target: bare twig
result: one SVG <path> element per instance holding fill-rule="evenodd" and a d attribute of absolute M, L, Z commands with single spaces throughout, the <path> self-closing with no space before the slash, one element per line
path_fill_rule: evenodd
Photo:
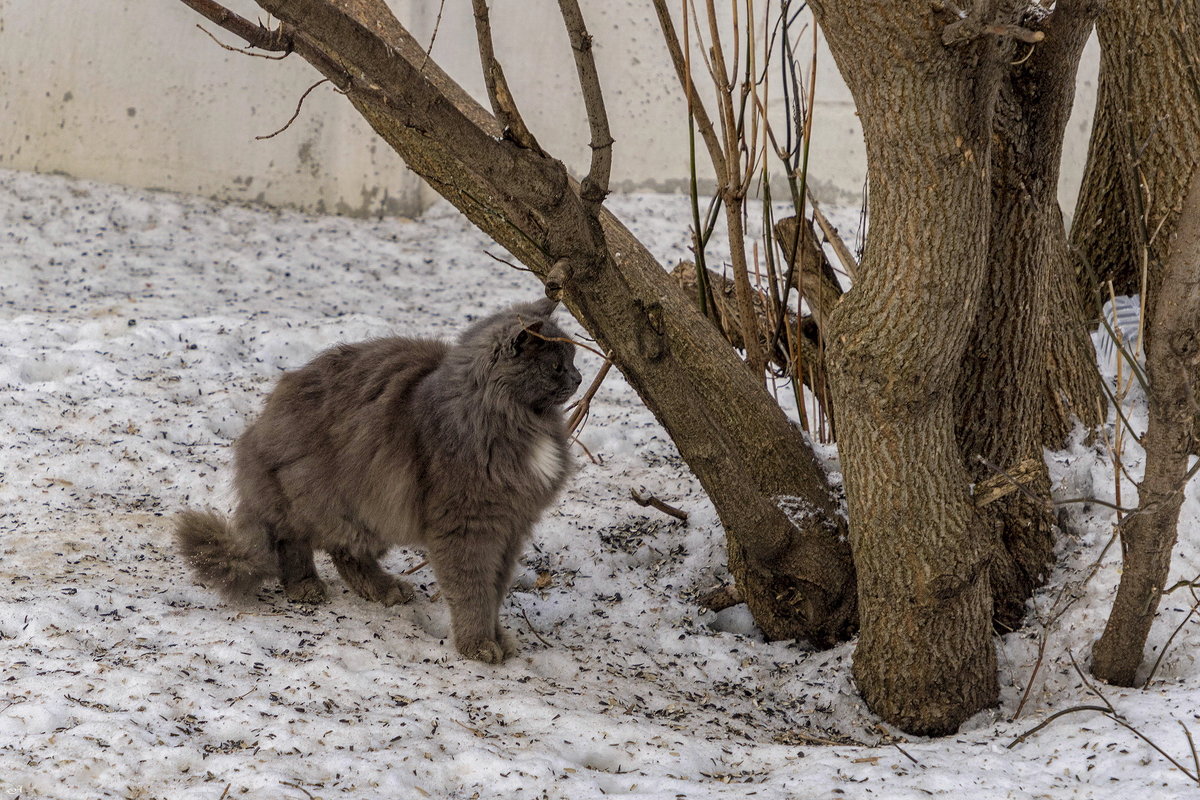
<path fill-rule="evenodd" d="M 690 71 L 687 67 L 687 61 L 665 0 L 652 0 L 678 80 L 685 91 L 690 113 L 705 144 L 718 176 L 725 173 L 725 156 L 712 121 L 692 83 Z"/>
<path fill-rule="evenodd" d="M 977 454 L 975 459 L 989 469 L 1009 482 L 1015 490 L 1021 492 L 1027 499 L 1049 511 L 1064 505 L 1082 503 L 1099 505 L 1126 514 L 1140 513 L 1139 509 L 1128 508 L 1094 497 L 1088 497 L 1070 498 L 1062 500 L 1051 500 L 1036 496 L 1025 487 L 1022 481 L 992 463 L 981 455 Z M 1123 524 L 1129 517 L 1125 517 L 1118 525 Z"/>
<path fill-rule="evenodd" d="M 1051 627 L 1082 597 L 1082 589 L 1098 571 L 1108 551 L 1116 541 L 1120 528 L 1114 524 L 1112 533 L 1099 554 L 1088 568 L 1083 578 L 1073 584 L 1067 582 L 1063 585 L 1051 606 L 1048 618 L 1042 624 L 1042 629 L 1039 635 L 1038 655 L 1017 707 L 1010 719 L 1014 721 L 1018 718 L 1030 697 L 1038 675 L 1043 664 Z M 1067 595 L 1067 591 L 1074 584 L 1080 589 L 1063 604 L 1063 600 Z"/>
<path fill-rule="evenodd" d="M 1033 44 L 1043 41 L 1045 37 L 1044 32 L 1027 29 L 1020 26 L 1008 24 L 992 24 L 984 26 L 982 32 L 988 34 L 1000 37 L 1010 37 L 1026 43 Z"/>
<path fill-rule="evenodd" d="M 353 89 L 360 94 L 388 106 L 394 105 L 394 101 L 384 92 L 375 87 L 371 88 L 357 85 L 345 69 L 290 26 L 282 23 L 275 29 L 269 29 L 261 23 L 254 23 L 229 10 L 213 0 L 179 0 L 184 4 L 231 33 L 243 39 L 249 46 L 273 52 L 298 52 L 311 64 L 324 74 L 343 92 Z"/>
<path fill-rule="evenodd" d="M 574 434 L 587 416 L 590 410 L 590 403 L 612 366 L 612 362 L 606 360 L 582 397 L 574 405 L 574 410 L 567 423 L 567 430 L 569 434 Z"/>
<path fill-rule="evenodd" d="M 644 507 L 652 507 L 664 513 L 681 520 L 687 522 L 689 513 L 666 503 L 653 495 L 635 488 L 631 488 L 630 492 L 631 498 L 635 502 Z"/>
<path fill-rule="evenodd" d="M 1191 772 L 1155 742 L 1131 724 L 1114 714 L 1107 714 L 1108 717 L 1137 736 L 1166 759 L 1192 781 L 1200 785 L 1200 774 Z M 1189 732 L 1188 738 L 1191 745 L 1193 743 Z"/>
<path fill-rule="evenodd" d="M 407 576 L 411 575 L 420 570 L 429 564 L 429 562 L 426 558 L 416 565 L 402 572 L 401 575 Z"/>
<path fill-rule="evenodd" d="M 859 264 L 838 232 L 821 210 L 818 203 L 811 193 L 811 189 L 807 189 L 808 203 L 812 210 L 813 217 L 822 231 L 826 239 L 831 245 L 841 264 L 842 268 L 851 279 L 855 278 Z"/>
<path fill-rule="evenodd" d="M 1195 581 L 1190 584 L 1184 584 L 1190 586 L 1192 595 L 1195 601 L 1184 618 L 1172 632 L 1164 644 L 1147 677 L 1143 686 L 1148 686 L 1154 678 L 1163 659 L 1177 635 L 1179 634 L 1200 608 L 1200 596 L 1197 596 L 1195 589 Z M 1162 592 L 1163 595 L 1167 594 L 1170 590 Z"/>
<path fill-rule="evenodd" d="M 486 738 L 487 734 L 480 730 L 453 718 L 452 721 L 478 738 Z"/>
<path fill-rule="evenodd" d="M 520 271 L 533 272 L 530 268 L 517 264 L 507 259 L 498 256 L 484 249 L 483 253 L 490 258 L 498 262 L 506 265 L 513 269 Z"/>
<path fill-rule="evenodd" d="M 1108 715 L 1109 707 L 1097 705 L 1078 705 L 1055 712 L 1040 723 L 1021 734 L 1007 745 L 1006 749 L 1011 749 L 1046 727 L 1055 720 L 1063 716 L 1074 713 L 1088 711 L 1093 711 Z"/>
<path fill-rule="evenodd" d="M 314 796 L 305 788 L 297 783 L 286 781 L 281 781 L 281 785 L 296 789 L 304 793 L 309 800 L 315 800 Z"/>
<path fill-rule="evenodd" d="M 503 70 L 494 53 L 487 0 L 472 0 L 478 47 L 485 84 L 493 112 L 509 136 L 520 146 L 538 152 L 544 152 L 521 117 L 504 75 Z"/>
<path fill-rule="evenodd" d="M 201 25 L 198 24 L 195 26 L 207 35 L 219 46 L 226 50 L 244 55 L 272 60 L 281 60 L 288 57 L 292 51 L 286 51 L 278 55 L 271 55 L 264 53 L 256 53 L 244 48 L 239 48 L 228 45 L 220 41 L 216 36 Z"/>
<path fill-rule="evenodd" d="M 1182 720 L 1178 720 L 1183 730 L 1188 741 L 1193 760 L 1193 764 L 1196 776 L 1200 776 L 1200 755 L 1198 755 L 1196 745 L 1190 730 Z"/>
<path fill-rule="evenodd" d="M 588 175 L 583 179 L 581 186 L 581 198 L 595 210 L 608 193 L 611 168 L 613 138 L 611 134 L 601 87 L 592 49 L 592 38 L 587 30 L 578 0 L 559 0 L 560 11 L 567 29 L 575 59 L 579 81 L 591 132 L 591 158 Z"/>
<path fill-rule="evenodd" d="M 1195 772 L 1189 770 L 1145 734 L 1124 719 L 1112 704 L 1088 678 L 1085 673 L 1079 666 L 1072 653 L 1068 652 L 1073 667 L 1087 691 L 1100 699 L 1103 705 L 1083 705 L 1065 709 L 1052 715 L 1041 723 L 1020 736 L 1008 745 L 1010 749 L 1047 725 L 1056 718 L 1073 712 L 1089 710 L 1096 711 L 1130 731 L 1165 758 L 1193 782 L 1200 784 L 1200 759 L 1197 755 L 1193 739 L 1187 727 L 1181 722 L 1188 740 L 1193 759 L 1197 766 Z"/>
<path fill-rule="evenodd" d="M 574 435 L 570 440 L 581 448 L 592 463 L 598 466 L 603 466 L 603 459 L 600 457 L 593 454 L 590 450 L 580 439 L 578 435 Z"/>
<path fill-rule="evenodd" d="M 291 52 L 293 44 L 289 34 L 282 25 L 278 28 L 271 30 L 260 24 L 253 23 L 212 0 L 180 0 L 186 5 L 226 30 L 240 37 L 252 47 L 274 52 Z"/>
<path fill-rule="evenodd" d="M 1072 651 L 1068 650 L 1067 653 L 1074 670 L 1087 690 L 1100 699 L 1107 708 L 1109 713 L 1116 717 L 1120 717 L 1114 706 L 1100 690 L 1089 679 L 1076 660 Z"/>
<path fill-rule="evenodd" d="M 914 757 L 901 747 L 898 743 L 892 742 L 891 744 L 902 754 L 907 758 L 913 763 L 920 766 L 920 762 Z"/>
<path fill-rule="evenodd" d="M 440 0 L 438 10 L 435 21 L 429 44 L 425 52 L 425 59 L 422 63 L 421 69 L 422 73 L 431 56 L 432 50 L 436 41 L 442 19 L 445 4 L 445 0 Z"/>
<path fill-rule="evenodd" d="M 263 140 L 272 138 L 287 130 L 298 117 L 304 101 L 311 92 L 324 83 L 329 82 L 330 78 L 322 78 L 307 89 L 300 97 L 295 110 L 292 115 L 282 127 L 270 134 L 258 136 L 255 136 L 256 140 Z"/>
<path fill-rule="evenodd" d="M 548 647 L 553 647 L 553 645 L 542 636 L 533 625 L 528 615 L 521 604 L 514 599 L 513 598 L 513 603 L 518 609 L 529 629 L 539 641 L 540 641 Z"/>
<path fill-rule="evenodd" d="M 606 363 L 612 360 L 598 348 L 588 344 L 569 337 L 550 337 L 530 328 L 526 328 L 526 332 L 538 339 L 549 342 L 561 342 L 571 344 L 577 347 L 587 350 L 603 359 Z M 518 321 L 523 325 L 526 323 L 518 316 Z"/>

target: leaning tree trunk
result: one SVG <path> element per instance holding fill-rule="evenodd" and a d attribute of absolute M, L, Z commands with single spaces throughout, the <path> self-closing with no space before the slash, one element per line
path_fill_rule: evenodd
<path fill-rule="evenodd" d="M 258 0 L 259 5 L 283 22 L 279 32 L 267 32 L 233 16 L 210 0 L 182 0 L 259 48 L 297 51 L 343 92 L 385 141 L 425 180 L 545 281 L 601 345 L 664 426 L 713 501 L 726 529 L 731 570 L 758 624 L 770 638 L 802 637 L 823 645 L 847 637 L 855 621 L 854 569 L 838 521 L 837 505 L 810 448 L 708 320 L 704 319 L 650 254 L 611 214 L 588 203 L 561 163 L 534 147 L 520 145 L 426 55 L 381 0 Z M 807 514 L 789 517 L 779 507 L 781 497 L 799 498 Z"/>
<path fill-rule="evenodd" d="M 994 38 L 974 36 L 952 46 L 942 43 L 944 22 L 927 1 L 823 0 L 812 4 L 832 52 L 855 99 L 865 134 L 872 199 L 871 229 L 857 281 L 832 313 L 827 351 L 851 523 L 851 541 L 859 582 L 860 640 L 853 659 L 856 683 L 870 707 L 888 721 L 916 734 L 949 733 L 972 714 L 997 702 L 996 656 L 991 637 L 992 602 L 989 571 L 994 546 L 971 500 L 970 483 L 955 436 L 956 384 L 987 274 L 991 131 L 1002 60 Z M 981 3 L 993 15 L 998 4 Z"/>
<path fill-rule="evenodd" d="M 1002 81 L 993 129 L 990 242 L 986 282 L 958 385 L 958 441 L 971 478 L 977 482 L 1016 472 L 1021 464 L 1034 464 L 1031 483 L 984 507 L 981 511 L 996 540 L 996 555 L 990 568 L 997 629 L 1014 630 L 1024 615 L 1026 601 L 1045 578 L 1052 559 L 1054 518 L 1047 509 L 1050 481 L 1041 455 L 1046 424 L 1059 426 L 1059 442 L 1067 432 L 1060 396 L 1079 397 L 1075 410 L 1090 425 L 1098 424 L 1099 391 L 1092 348 L 1082 318 L 1057 193 L 1063 138 L 1075 91 L 1075 77 L 1081 53 L 1099 9 L 1092 0 L 1060 0 L 1053 14 L 1043 22 L 1025 21 L 1026 26 L 1042 31 L 1046 40 L 1036 45 L 1020 43 L 1005 50 L 1015 65 Z M 1075 354 L 1069 361 L 1047 368 L 1055 337 L 1062 352 Z M 1063 295 L 1074 301 L 1062 306 Z"/>
<path fill-rule="evenodd" d="M 1151 336 L 1147 354 L 1149 425 L 1143 439 L 1145 450 L 1145 475 L 1139 487 L 1139 506 L 1121 529 L 1123 572 L 1114 604 L 1104 632 L 1093 649 L 1093 674 L 1111 683 L 1133 686 L 1141 663 L 1145 644 L 1168 574 L 1184 492 L 1183 485 L 1188 466 L 1193 421 L 1198 405 L 1191 386 L 1200 368 L 1200 168 L 1192 168 L 1190 191 L 1177 219 L 1178 227 L 1165 246 L 1171 248 L 1151 315 Z"/>

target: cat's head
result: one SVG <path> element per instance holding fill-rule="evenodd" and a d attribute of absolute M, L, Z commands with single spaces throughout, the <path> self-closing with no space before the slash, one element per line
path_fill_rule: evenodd
<path fill-rule="evenodd" d="M 481 369 L 480 380 L 520 405 L 540 413 L 566 402 L 576 391 L 581 381 L 581 375 L 574 365 L 575 347 L 551 317 L 558 302 L 546 299 L 535 302 L 515 305 L 477 323 L 464 332 L 458 346 L 474 351 L 477 369 Z"/>

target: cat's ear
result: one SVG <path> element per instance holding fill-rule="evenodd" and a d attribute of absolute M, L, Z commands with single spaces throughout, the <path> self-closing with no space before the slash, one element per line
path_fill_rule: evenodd
<path fill-rule="evenodd" d="M 544 298 L 531 304 L 537 316 L 548 317 L 555 311 L 559 304 L 558 300 L 551 298 Z"/>
<path fill-rule="evenodd" d="M 508 349 L 511 354 L 518 355 L 531 345 L 537 344 L 544 340 L 542 330 L 545 320 L 535 320 L 520 327 L 511 338 L 508 344 Z"/>

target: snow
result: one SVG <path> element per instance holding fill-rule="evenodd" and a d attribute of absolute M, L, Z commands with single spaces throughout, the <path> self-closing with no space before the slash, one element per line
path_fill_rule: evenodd
<path fill-rule="evenodd" d="M 483 255 L 504 253 L 445 205 L 414 221 L 315 217 L 29 174 L 0 172 L 0 787 L 6 798 L 572 798 L 918 797 L 1105 798 L 1184 795 L 1189 779 L 1137 735 L 1092 711 L 1067 714 L 1010 749 L 1006 745 L 1057 710 L 1099 702 L 1072 667 L 1071 655 L 1084 664 L 1116 590 L 1119 546 L 1109 547 L 1091 581 L 1084 580 L 1111 535 L 1112 511 L 1097 504 L 1065 506 L 1060 565 L 1031 606 L 1030 626 L 997 641 L 1003 704 L 972 718 L 958 735 L 932 740 L 903 736 L 877 721 L 856 695 L 850 670 L 853 642 L 822 653 L 792 642 L 763 643 L 744 607 L 701 612 L 695 599 L 726 579 L 721 530 L 713 509 L 662 430 L 614 370 L 598 393 L 582 440 L 599 464 L 575 449 L 576 472 L 563 497 L 540 524 L 503 614 L 522 651 L 498 668 L 461 661 L 448 641 L 448 613 L 427 567 L 413 573 L 418 598 L 387 609 L 349 594 L 326 560 L 317 564 L 331 587 L 331 603 L 311 609 L 290 606 L 273 586 L 255 602 L 233 607 L 193 581 L 171 548 L 170 516 L 188 505 L 229 510 L 229 447 L 276 377 L 332 343 L 391 333 L 449 337 L 468 320 L 504 304 L 541 295 L 536 280 Z M 1193 617 L 1175 638 L 1149 689 L 1100 688 L 1126 720 L 1190 770 L 1194 768 L 1183 725 L 1200 732 L 1199 634 Z M 665 262 L 687 256 L 686 198 L 618 195 L 608 203 Z M 1108 455 L 1080 439 L 1048 458 L 1060 495 L 1116 499 Z M 1195 480 L 1187 492 L 1172 582 L 1200 574 L 1200 503 Z M 1147 652 L 1153 660 L 1192 606 L 1187 591 L 1166 597 Z M 691 514 L 686 524 L 634 504 L 631 487 L 641 487 Z M 397 573 L 420 565 L 419 553 L 394 550 L 385 564 Z M 1044 630 L 1045 651 L 1019 719 L 1011 720 L 1033 672 Z M 1126 441 L 1126 460 L 1135 477 L 1141 470 L 1137 444 Z M 598 370 L 598 359 L 580 352 L 585 382 Z M 851 231 L 858 212 L 846 209 L 837 219 Z M 1120 503 L 1133 504 L 1135 487 L 1125 481 Z M 836 471 L 836 454 L 823 446 L 822 462 Z"/>

